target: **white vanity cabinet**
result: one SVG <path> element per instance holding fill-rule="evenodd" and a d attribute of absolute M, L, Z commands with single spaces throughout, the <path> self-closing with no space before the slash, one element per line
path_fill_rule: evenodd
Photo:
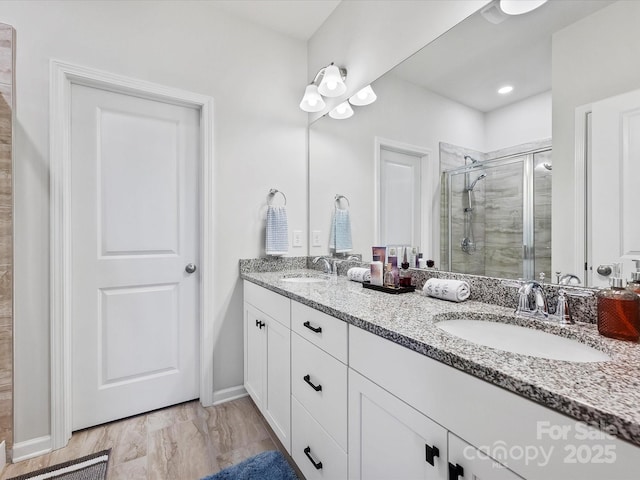
<path fill-rule="evenodd" d="M 522 480 L 522 478 L 485 454 L 479 450 L 453 434 L 449 432 L 448 471 L 449 471 L 448 480 L 463 480 L 467 479 L 482 480 Z"/>
<path fill-rule="evenodd" d="M 244 383 L 245 388 L 287 451 L 291 452 L 291 428 L 290 369 L 291 365 L 290 350 L 290 300 L 266 289 L 245 281 L 244 288 Z"/>
<path fill-rule="evenodd" d="M 294 301 L 292 305 L 292 348 L 291 363 L 292 419 L 292 456 L 298 466 L 308 480 L 323 479 L 345 479 L 347 475 L 347 357 L 347 346 L 348 332 L 347 323 Z"/>
<path fill-rule="evenodd" d="M 461 466 L 464 473 L 456 476 L 461 479 L 506 480 L 522 478 L 529 480 L 544 480 L 568 478 L 586 480 L 628 480 L 638 477 L 639 448 L 529 400 L 361 329 L 349 326 L 350 407 L 349 456 L 350 478 L 370 478 L 358 475 L 358 466 L 366 463 L 359 445 L 372 428 L 381 430 L 375 415 L 363 415 L 362 401 L 355 400 L 352 395 L 360 395 L 357 384 L 352 384 L 356 372 L 395 397 L 398 404 L 415 410 L 448 431 L 448 463 Z M 406 433 L 408 423 L 396 414 L 400 407 L 388 415 L 390 423 L 397 422 L 393 429 Z M 395 463 L 394 459 L 380 452 L 380 463 Z M 415 460 L 416 466 L 423 457 L 416 447 Z M 414 448 L 406 439 L 406 447 L 395 448 Z M 457 479 L 453 471 L 450 480 Z M 382 403 L 377 403 L 379 414 Z"/>
<path fill-rule="evenodd" d="M 383 480 L 394 479 L 447 480 L 447 430 L 377 385 L 351 369 L 349 375 L 349 480 Z"/>

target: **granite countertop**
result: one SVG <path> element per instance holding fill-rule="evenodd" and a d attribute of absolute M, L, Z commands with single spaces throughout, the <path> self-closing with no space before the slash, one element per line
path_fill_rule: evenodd
<path fill-rule="evenodd" d="M 599 428 L 606 427 L 608 431 L 640 447 L 640 344 L 619 341 L 600 336 L 595 325 L 583 323 L 565 326 L 541 321 L 516 318 L 512 309 L 475 301 L 456 303 L 425 297 L 420 292 L 398 295 L 392 295 L 363 288 L 360 283 L 349 281 L 345 276 L 333 277 L 320 283 L 295 283 L 283 281 L 285 272 L 241 272 L 242 278 L 368 331 L 576 419 Z M 462 314 L 467 318 L 511 322 L 576 339 L 608 354 L 612 360 L 607 362 L 582 363 L 545 359 L 517 354 L 478 345 L 447 333 L 434 325 L 439 321 L 458 317 Z M 298 270 L 285 273 L 304 275 L 318 271 Z"/>

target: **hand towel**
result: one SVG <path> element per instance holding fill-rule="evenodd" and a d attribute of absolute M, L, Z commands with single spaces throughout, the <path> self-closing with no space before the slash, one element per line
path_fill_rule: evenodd
<path fill-rule="evenodd" d="M 269 205 L 267 210 L 266 225 L 266 238 L 265 249 L 267 255 L 279 256 L 287 254 L 289 245 L 288 236 L 288 226 L 286 208 L 285 206 L 275 206 Z"/>
<path fill-rule="evenodd" d="M 351 267 L 347 272 L 347 276 L 350 280 L 359 282 L 370 281 L 371 277 L 371 272 L 369 268 Z"/>
<path fill-rule="evenodd" d="M 443 279 L 432 278 L 427 280 L 423 288 L 423 291 L 425 295 L 456 302 L 461 302 L 469 298 L 470 294 L 470 287 L 468 283 L 464 281 Z"/>
<path fill-rule="evenodd" d="M 331 225 L 330 242 L 329 247 L 337 253 L 346 253 L 352 251 L 352 243 L 351 226 L 349 210 L 339 208 L 335 208 L 333 219 Z"/>

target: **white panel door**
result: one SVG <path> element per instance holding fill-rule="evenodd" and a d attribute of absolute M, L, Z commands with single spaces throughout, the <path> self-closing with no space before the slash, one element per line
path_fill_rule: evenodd
<path fill-rule="evenodd" d="M 193 399 L 199 397 L 199 274 L 186 272 L 186 264 L 198 264 L 199 214 L 198 200 L 199 110 L 74 84 L 71 93 L 71 217 L 72 298 L 71 302 L 72 334 L 72 426 L 75 430 Z"/>
<path fill-rule="evenodd" d="M 613 97 L 593 104 L 592 116 L 591 161 L 591 179 L 589 191 L 591 195 L 591 261 L 593 286 L 608 285 L 607 277 L 597 274 L 597 266 L 620 262 L 624 264 L 624 277 L 628 278 L 633 266 L 631 259 L 640 258 L 640 223 L 637 216 L 638 186 L 640 182 L 640 90 Z"/>
<path fill-rule="evenodd" d="M 420 245 L 421 227 L 421 157 L 389 150 L 382 148 L 380 152 L 380 188 L 381 233 L 380 245 Z"/>

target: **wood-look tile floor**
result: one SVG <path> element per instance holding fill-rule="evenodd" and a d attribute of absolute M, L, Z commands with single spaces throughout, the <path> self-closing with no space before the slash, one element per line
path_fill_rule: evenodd
<path fill-rule="evenodd" d="M 280 443 L 248 396 L 216 406 L 203 408 L 198 400 L 84 430 L 75 432 L 66 447 L 42 456 L 7 466 L 0 476 L 1 480 L 80 457 L 95 452 L 111 448 L 108 471 L 108 480 L 195 480 L 214 473 L 263 451 L 280 450 L 290 460 Z"/>

